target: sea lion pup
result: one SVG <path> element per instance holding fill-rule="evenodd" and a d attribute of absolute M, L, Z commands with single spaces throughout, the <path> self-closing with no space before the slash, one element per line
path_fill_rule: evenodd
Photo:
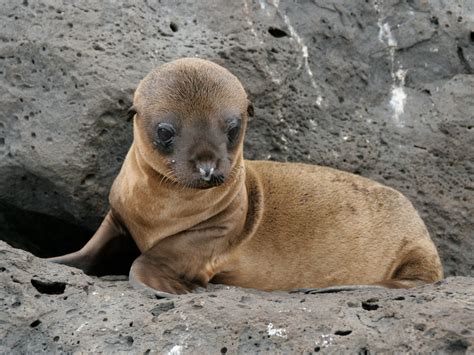
<path fill-rule="evenodd" d="M 134 95 L 134 140 L 110 192 L 110 210 L 98 231 L 81 251 L 51 260 L 75 266 L 94 274 L 107 254 L 108 262 L 115 260 L 108 246 L 115 242 L 113 250 L 131 235 L 142 254 L 131 265 L 130 280 L 135 287 L 151 288 L 161 295 L 186 293 L 211 282 L 270 291 L 321 288 L 345 285 L 370 285 L 394 288 L 406 288 L 442 279 L 443 274 L 439 256 L 423 222 L 409 201 L 397 191 L 362 177 L 325 167 L 302 164 L 243 160 L 243 140 L 248 118 L 252 111 L 245 90 L 237 78 L 221 66 L 202 59 L 186 58 L 163 65 L 150 73 L 141 81 Z"/>

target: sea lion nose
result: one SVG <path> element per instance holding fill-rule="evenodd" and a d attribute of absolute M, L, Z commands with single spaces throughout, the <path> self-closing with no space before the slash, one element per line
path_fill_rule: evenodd
<path fill-rule="evenodd" d="M 196 165 L 196 166 L 201 176 L 201 179 L 207 182 L 211 180 L 214 173 L 216 167 L 215 163 L 211 162 L 202 162 L 197 164 Z"/>

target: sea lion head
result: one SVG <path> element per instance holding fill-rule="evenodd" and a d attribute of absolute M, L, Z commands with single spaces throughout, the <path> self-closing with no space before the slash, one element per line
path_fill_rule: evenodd
<path fill-rule="evenodd" d="M 135 93 L 133 105 L 134 121 L 134 141 L 147 164 L 160 174 L 173 182 L 187 187 L 200 189 L 214 187 L 228 181 L 238 170 L 242 163 L 243 139 L 248 116 L 252 114 L 252 108 L 248 101 L 246 92 L 238 79 L 226 69 L 210 61 L 194 58 L 183 58 L 163 65 L 149 73 L 140 83 Z"/>

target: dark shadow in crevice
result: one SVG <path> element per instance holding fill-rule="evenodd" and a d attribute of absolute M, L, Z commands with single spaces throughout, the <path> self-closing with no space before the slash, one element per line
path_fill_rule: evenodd
<path fill-rule="evenodd" d="M 94 234 L 95 232 L 81 226 L 41 213 L 25 210 L 4 202 L 0 201 L 0 239 L 14 247 L 25 250 L 41 258 L 60 256 L 80 250 Z M 128 275 L 132 262 L 139 256 L 140 252 L 131 236 L 111 240 L 103 249 L 97 252 L 96 256 L 92 261 L 86 257 L 89 269 L 82 268 L 87 273 L 98 276 L 111 275 Z M 32 285 L 41 287 L 40 283 L 36 282 Z M 54 284 L 51 289 L 56 290 Z M 77 266 L 75 264 L 67 264 Z"/>
<path fill-rule="evenodd" d="M 93 234 L 93 231 L 78 225 L 47 215 L 36 212 L 24 210 L 13 205 L 0 201 L 0 239 L 14 247 L 25 250 L 39 257 L 48 257 L 61 255 L 78 250 L 88 241 Z"/>
<path fill-rule="evenodd" d="M 44 281 L 37 279 L 33 278 L 30 283 L 34 286 L 37 291 L 43 294 L 53 295 L 62 294 L 64 293 L 66 287 L 66 283 L 64 282 L 50 281 Z"/>
<path fill-rule="evenodd" d="M 268 30 L 269 34 L 276 38 L 280 38 L 288 36 L 288 33 L 281 29 L 276 27 L 269 27 Z"/>
<path fill-rule="evenodd" d="M 473 69 L 470 65 L 469 61 L 467 60 L 462 47 L 458 46 L 457 49 L 457 54 L 460 61 L 463 67 L 466 74 L 472 74 L 474 73 Z"/>

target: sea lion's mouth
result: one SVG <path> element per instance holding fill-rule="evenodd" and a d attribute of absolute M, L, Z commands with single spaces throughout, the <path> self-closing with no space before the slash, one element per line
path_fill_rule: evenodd
<path fill-rule="evenodd" d="M 217 174 L 217 175 L 213 175 L 206 179 L 202 178 L 196 181 L 190 185 L 190 187 L 198 189 L 208 189 L 222 185 L 225 181 L 226 180 L 223 174 Z"/>

